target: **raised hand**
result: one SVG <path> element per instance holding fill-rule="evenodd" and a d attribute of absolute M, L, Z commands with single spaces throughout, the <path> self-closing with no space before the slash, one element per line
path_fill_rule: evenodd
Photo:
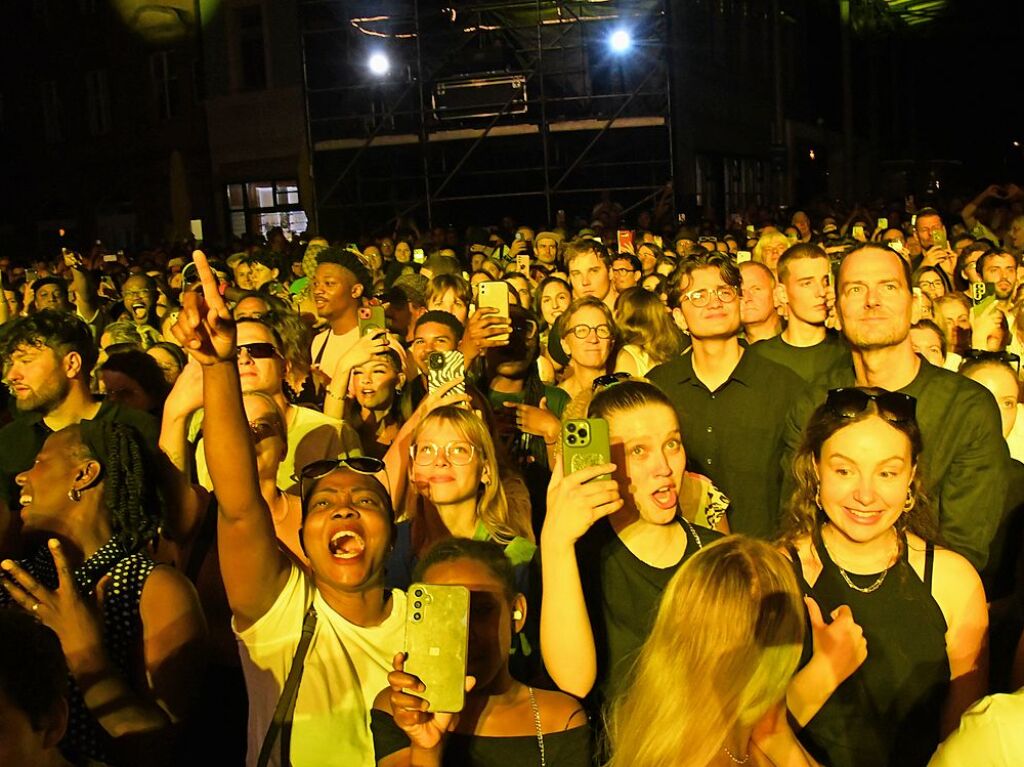
<path fill-rule="evenodd" d="M 425 689 L 419 678 L 404 671 L 405 653 L 398 653 L 393 660 L 393 670 L 388 676 L 388 681 L 391 692 L 389 698 L 393 718 L 397 726 L 405 732 L 414 748 L 425 750 L 433 750 L 441 746 L 444 736 L 455 728 L 458 721 L 458 714 L 427 711 L 427 701 L 414 694 Z M 474 677 L 466 677 L 466 689 L 468 693 L 476 683 Z"/>
<path fill-rule="evenodd" d="M 176 322 L 172 327 L 172 333 L 185 350 L 202 365 L 211 365 L 234 360 L 237 353 L 235 323 L 219 290 L 217 280 L 203 252 L 195 249 L 193 257 L 202 286 L 202 294 L 192 291 L 181 294 L 182 308 Z"/>
<path fill-rule="evenodd" d="M 49 545 L 58 574 L 58 585 L 56 590 L 47 589 L 12 560 L 3 560 L 2 567 L 12 579 L 0 581 L 15 602 L 28 611 L 57 634 L 72 673 L 76 674 L 93 665 L 101 664 L 104 656 L 100 618 L 96 606 L 86 601 L 79 592 L 59 542 L 51 538 Z"/>
<path fill-rule="evenodd" d="M 844 604 L 832 611 L 830 624 L 825 622 L 820 608 L 813 598 L 805 595 L 804 600 L 809 613 L 813 639 L 814 658 L 822 663 L 836 687 L 854 673 L 868 657 L 867 643 L 861 627 L 855 622 L 850 608 Z"/>
<path fill-rule="evenodd" d="M 547 511 L 541 535 L 543 548 L 545 542 L 554 546 L 575 544 L 595 522 L 621 509 L 624 502 L 620 494 L 618 484 L 614 479 L 599 480 L 595 478 L 605 474 L 612 474 L 616 468 L 614 463 L 588 467 L 563 477 L 562 456 L 555 458 L 547 494 Z"/>
<path fill-rule="evenodd" d="M 560 420 L 547 407 L 546 397 L 541 399 L 538 407 L 512 402 L 504 403 L 505 407 L 515 410 L 517 428 L 524 433 L 542 437 L 547 445 L 553 444 L 559 437 L 561 426 Z"/>

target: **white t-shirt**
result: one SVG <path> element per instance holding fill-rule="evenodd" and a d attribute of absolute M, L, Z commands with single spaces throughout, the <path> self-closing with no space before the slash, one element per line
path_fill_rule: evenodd
<path fill-rule="evenodd" d="M 929 767 L 1017 767 L 1024 764 L 1024 729 L 1021 725 L 1024 720 L 1024 690 L 1019 690 L 1015 693 L 990 695 L 980 700 L 963 715 L 958 729 L 941 744 L 929 763 Z"/>
<path fill-rule="evenodd" d="M 1017 416 L 1014 425 L 1006 439 L 1008 444 L 1009 450 L 1012 458 L 1023 463 L 1024 463 L 1024 404 L 1018 403 L 1017 408 Z"/>
<path fill-rule="evenodd" d="M 360 338 L 358 325 L 347 332 L 339 335 L 335 334 L 329 327 L 315 336 L 311 345 L 311 356 L 313 363 L 328 376 L 333 377 L 339 360 Z"/>
<path fill-rule="evenodd" d="M 376 695 L 386 686 L 394 655 L 403 649 L 406 597 L 404 591 L 392 590 L 391 613 L 380 626 L 365 628 L 352 624 L 327 605 L 309 577 L 294 565 L 287 582 L 271 609 L 244 632 L 236 632 L 249 700 L 247 766 L 254 767 L 300 640 L 303 620 L 311 600 L 317 612 L 316 628 L 307 653 L 295 708 L 291 738 L 290 760 L 293 767 L 371 767 L 375 764 L 369 713 Z M 276 745 L 269 765 L 279 767 L 280 744 Z"/>

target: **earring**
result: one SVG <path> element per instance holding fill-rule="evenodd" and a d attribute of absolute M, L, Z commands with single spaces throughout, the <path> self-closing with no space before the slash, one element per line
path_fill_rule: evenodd
<path fill-rule="evenodd" d="M 71 501 L 75 502 L 79 502 L 81 498 L 81 491 L 73 487 L 68 491 L 67 496 Z"/>
<path fill-rule="evenodd" d="M 515 609 L 512 614 L 512 618 L 515 620 L 521 620 L 523 616 L 521 610 L 517 609 Z"/>
<path fill-rule="evenodd" d="M 908 488 L 907 496 L 901 512 L 905 514 L 910 512 L 914 507 L 916 503 L 916 499 L 913 494 L 912 489 Z"/>
<path fill-rule="evenodd" d="M 814 499 L 816 505 L 819 511 L 825 512 L 824 511 L 820 498 L 820 484 L 816 489 Z"/>

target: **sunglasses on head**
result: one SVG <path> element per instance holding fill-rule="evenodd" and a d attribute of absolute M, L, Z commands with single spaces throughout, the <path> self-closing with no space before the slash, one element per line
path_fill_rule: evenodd
<path fill-rule="evenodd" d="M 382 460 L 367 456 L 349 457 L 335 459 L 325 459 L 312 462 L 303 467 L 297 475 L 292 475 L 292 480 L 299 482 L 299 493 L 304 505 L 306 500 L 306 483 L 315 481 L 324 477 L 339 468 L 344 467 L 360 474 L 367 475 L 375 475 L 384 471 L 385 465 Z"/>
<path fill-rule="evenodd" d="M 1005 363 L 1014 366 L 1019 372 L 1020 368 L 1020 357 L 1018 354 L 1005 351 L 995 351 L 972 349 L 968 349 L 961 354 L 966 359 L 981 361 L 996 361 Z"/>
<path fill-rule="evenodd" d="M 239 356 L 244 349 L 252 359 L 265 359 L 280 356 L 280 353 L 272 343 L 266 342 L 253 342 L 255 343 L 241 344 L 237 345 L 237 353 Z"/>
<path fill-rule="evenodd" d="M 597 377 L 592 383 L 592 392 L 597 392 L 625 381 L 631 379 L 631 373 L 620 371 Z"/>
<path fill-rule="evenodd" d="M 899 424 L 911 422 L 915 419 L 916 407 L 916 398 L 901 392 L 892 392 L 880 389 L 852 388 L 839 388 L 828 391 L 826 406 L 834 415 L 843 418 L 854 418 L 866 411 L 870 403 L 874 402 L 881 417 L 889 422 Z"/>

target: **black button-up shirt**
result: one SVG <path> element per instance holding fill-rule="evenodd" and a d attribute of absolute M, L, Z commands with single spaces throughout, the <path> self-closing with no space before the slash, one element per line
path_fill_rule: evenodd
<path fill-rule="evenodd" d="M 782 483 L 780 459 L 784 442 L 786 417 L 796 398 L 806 386 L 793 371 L 746 350 L 727 381 L 712 392 L 698 378 L 693 369 L 692 352 L 654 368 L 647 377 L 662 389 L 672 401 L 679 416 L 683 442 L 690 468 L 709 477 L 731 500 L 729 524 L 732 531 L 767 539 L 774 537 L 778 528 L 779 497 Z"/>

